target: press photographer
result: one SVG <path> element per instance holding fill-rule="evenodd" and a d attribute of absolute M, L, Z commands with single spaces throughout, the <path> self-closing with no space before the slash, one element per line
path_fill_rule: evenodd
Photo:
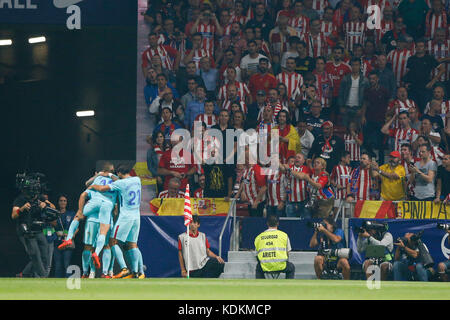
<path fill-rule="evenodd" d="M 42 173 L 32 173 L 28 174 L 16 174 L 16 186 L 22 193 L 14 200 L 12 211 L 12 219 L 16 221 L 16 229 L 19 239 L 23 244 L 30 259 L 30 261 L 21 273 L 25 277 L 47 277 L 47 272 L 46 268 L 48 261 L 48 243 L 46 237 L 43 232 L 44 227 L 49 223 L 56 220 L 58 216 L 58 211 L 52 208 L 50 202 L 42 195 L 45 185 L 42 181 L 45 177 Z"/>
<path fill-rule="evenodd" d="M 343 280 L 350 280 L 350 266 L 348 261 L 351 257 L 351 249 L 345 248 L 344 232 L 336 226 L 334 221 L 330 216 L 319 223 L 310 223 L 309 226 L 315 228 L 314 233 L 310 241 L 310 248 L 318 248 L 318 253 L 314 260 L 314 266 L 316 275 L 318 279 L 322 278 L 324 271 L 327 275 L 334 274 L 337 272 L 342 272 Z"/>
<path fill-rule="evenodd" d="M 438 272 L 440 281 L 446 282 L 450 280 L 448 275 L 450 272 L 450 259 L 447 260 L 439 263 L 438 266 Z M 437 227 L 438 229 L 445 230 L 449 235 L 447 239 L 449 244 L 450 242 L 450 224 L 438 224 Z"/>
<path fill-rule="evenodd" d="M 393 268 L 392 262 L 393 258 L 393 252 L 394 246 L 392 233 L 387 232 L 388 228 L 387 224 L 371 221 L 364 221 L 361 227 L 355 227 L 354 231 L 358 234 L 357 243 L 357 249 L 359 253 L 365 253 L 366 259 L 363 264 L 363 269 L 368 279 L 372 274 L 367 272 L 367 269 L 372 265 L 376 265 L 380 267 L 381 273 L 381 280 L 383 281 L 387 280 Z"/>
<path fill-rule="evenodd" d="M 397 247 L 395 254 L 395 260 L 393 268 L 394 277 L 394 281 L 405 281 L 409 280 L 428 281 L 429 277 L 427 269 L 432 269 L 434 262 L 426 246 L 422 241 L 421 238 L 423 231 L 416 234 L 412 233 L 406 233 L 404 237 L 398 238 L 396 243 L 394 243 Z"/>

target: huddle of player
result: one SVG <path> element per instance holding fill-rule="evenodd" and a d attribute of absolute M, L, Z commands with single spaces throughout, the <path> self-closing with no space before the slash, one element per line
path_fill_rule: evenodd
<path fill-rule="evenodd" d="M 110 163 L 105 163 L 103 170 L 86 182 L 87 189 L 80 195 L 78 211 L 70 225 L 67 237 L 57 249 L 62 250 L 73 245 L 72 239 L 78 228 L 80 221 L 86 218 L 84 240 L 84 250 L 82 254 L 82 265 L 83 273 L 82 278 L 95 278 L 95 269 L 102 269 L 102 278 L 145 278 L 143 260 L 142 255 L 137 245 L 140 226 L 140 213 L 141 185 L 140 178 L 130 176 L 131 167 L 127 165 L 120 165 L 117 169 L 117 175 L 114 174 L 114 166 Z M 115 260 L 120 267 L 121 271 L 114 275 L 113 270 Z M 124 254 L 128 262 L 128 267 L 125 261 Z M 100 263 L 100 255 L 103 255 Z"/>

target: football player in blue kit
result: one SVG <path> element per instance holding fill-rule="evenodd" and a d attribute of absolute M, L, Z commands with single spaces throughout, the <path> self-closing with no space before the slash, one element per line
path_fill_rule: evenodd
<path fill-rule="evenodd" d="M 143 267 L 142 255 L 137 245 L 137 243 L 140 227 L 140 212 L 141 190 L 141 182 L 139 177 L 134 177 L 130 176 L 131 166 L 126 165 L 122 165 L 117 169 L 117 173 L 120 179 L 108 185 L 98 185 L 94 184 L 87 189 L 101 192 L 117 191 L 119 199 L 119 216 L 112 230 L 112 238 L 110 242 L 114 257 L 122 270 L 112 278 L 145 278 Z M 122 250 L 119 245 L 119 242 L 127 244 L 127 253 L 128 259 L 131 265 L 131 272 L 127 267 Z"/>
<path fill-rule="evenodd" d="M 89 239 L 90 252 L 92 251 L 92 261 L 96 268 L 100 268 L 100 262 L 98 256 L 104 246 L 108 232 L 112 219 L 112 213 L 116 199 L 116 192 L 112 191 L 103 193 L 92 190 L 87 190 L 80 195 L 79 209 L 69 228 L 67 237 L 59 247 L 57 248 L 61 250 L 73 245 L 72 238 L 79 225 L 80 221 L 87 217 L 90 223 L 86 223 L 85 238 L 85 243 L 87 235 Z M 101 173 L 88 180 L 87 185 L 91 182 L 100 185 L 107 185 L 113 182 L 112 178 L 116 177 L 112 173 L 115 167 L 110 163 L 106 163 Z M 104 269 L 110 269 L 112 257 L 109 246 L 106 246 L 103 255 L 103 261 Z M 87 258 L 87 249 L 83 253 L 84 262 Z M 89 199 L 88 205 L 84 206 L 87 196 Z M 103 277 L 109 278 L 103 269 Z M 92 246 L 96 247 L 96 251 L 92 250 Z"/>

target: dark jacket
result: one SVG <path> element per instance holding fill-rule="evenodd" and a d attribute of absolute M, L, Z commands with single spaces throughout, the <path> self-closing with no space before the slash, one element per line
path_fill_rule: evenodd
<path fill-rule="evenodd" d="M 340 84 L 338 100 L 339 106 L 345 106 L 347 102 L 349 95 L 352 83 L 351 74 L 347 74 L 342 80 Z M 360 75 L 359 82 L 359 86 L 358 99 L 359 103 L 358 107 L 362 107 L 364 100 L 364 91 L 369 87 L 369 83 L 368 79 L 361 74 Z"/>
<path fill-rule="evenodd" d="M 378 75 L 379 79 L 379 84 L 383 87 L 389 91 L 389 93 L 390 97 L 395 98 L 396 96 L 396 83 L 395 76 L 393 72 L 390 68 L 386 67 L 383 70 L 375 69 Z"/>

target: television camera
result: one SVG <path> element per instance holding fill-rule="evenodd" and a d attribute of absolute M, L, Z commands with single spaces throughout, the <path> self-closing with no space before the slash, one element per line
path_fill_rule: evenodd
<path fill-rule="evenodd" d="M 25 210 L 20 214 L 19 229 L 24 235 L 32 236 L 34 234 L 42 231 L 45 224 L 57 220 L 60 214 L 59 211 L 48 206 L 42 208 L 39 206 L 40 202 L 45 202 L 46 200 L 42 195 L 42 193 L 47 191 L 47 185 L 45 181 L 45 175 L 41 173 L 18 173 L 16 176 L 16 186 L 23 194 L 30 204 L 31 206 L 30 210 Z"/>

